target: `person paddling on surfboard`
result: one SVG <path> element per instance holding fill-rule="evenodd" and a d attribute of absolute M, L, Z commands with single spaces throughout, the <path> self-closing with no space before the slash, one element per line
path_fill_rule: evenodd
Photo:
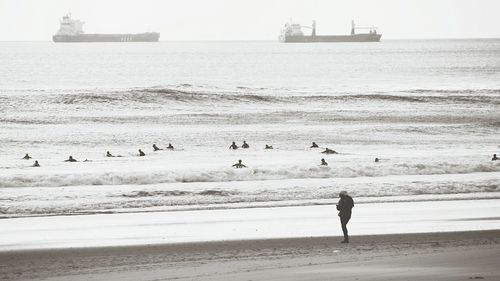
<path fill-rule="evenodd" d="M 232 166 L 232 167 L 239 168 L 246 168 L 246 167 L 243 163 L 242 165 L 242 160 L 238 160 L 238 163 L 237 163 L 233 165 Z"/>
<path fill-rule="evenodd" d="M 68 156 L 70 157 L 66 160 L 63 161 L 65 162 L 79 162 L 71 156 Z"/>
<path fill-rule="evenodd" d="M 322 152 L 320 153 L 327 154 L 338 154 L 337 152 L 328 148 L 327 148 Z"/>

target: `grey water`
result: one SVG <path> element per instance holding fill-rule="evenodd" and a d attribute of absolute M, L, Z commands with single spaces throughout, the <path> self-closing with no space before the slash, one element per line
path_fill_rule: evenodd
<path fill-rule="evenodd" d="M 498 192 L 500 187 L 494 179 L 500 171 L 499 163 L 490 161 L 491 155 L 500 152 L 500 39 L 483 40 L 385 40 L 379 43 L 292 44 L 262 41 L 56 44 L 51 42 L 0 42 L 0 187 L 0 195 L 13 204 L 0 210 L 9 214 L 69 212 L 74 204 L 84 210 L 95 208 L 81 203 L 90 197 L 97 201 L 98 208 L 109 208 L 210 204 L 236 202 L 326 199 L 341 188 L 331 183 L 343 178 L 359 178 L 359 182 L 339 181 L 360 196 L 377 196 Z M 311 140 L 340 151 L 339 156 L 327 156 L 308 149 Z M 36 188 L 61 188 L 70 186 L 77 189 L 40 199 Z M 250 150 L 230 153 L 227 148 L 231 141 L 248 140 L 252 145 Z M 151 153 L 151 143 L 163 145 L 170 143 L 179 148 L 174 154 Z M 243 172 L 225 168 L 241 157 L 251 167 Z M 33 169 L 30 162 L 19 160 L 27 152 L 43 163 L 40 169 Z M 94 161 L 70 166 L 63 162 L 69 155 Z M 102 156 L 108 150 L 127 157 L 120 159 L 107 159 Z M 326 169 L 317 169 L 317 162 L 324 156 L 331 165 Z M 89 187 L 102 186 L 117 193 L 111 196 Z M 139 160 L 136 156 L 138 147 L 147 150 L 148 158 Z M 266 143 L 277 147 L 272 156 L 262 149 Z M 376 156 L 385 159 L 378 167 L 371 163 Z M 108 196 L 122 198 L 110 204 Z M 361 182 L 369 187 L 360 190 Z M 456 174 L 471 176 L 455 178 Z M 115 190 L 109 186 L 123 186 Z"/>

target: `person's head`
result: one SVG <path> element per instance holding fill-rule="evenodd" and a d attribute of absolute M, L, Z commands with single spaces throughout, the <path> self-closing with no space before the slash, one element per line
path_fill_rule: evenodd
<path fill-rule="evenodd" d="M 70 155 L 69 158 L 70 159 L 74 158 Z"/>
<path fill-rule="evenodd" d="M 38 162 L 39 161 L 35 160 L 35 164 L 38 164 Z"/>
<path fill-rule="evenodd" d="M 323 158 L 322 157 L 321 162 L 325 162 L 325 159 Z"/>
<path fill-rule="evenodd" d="M 232 144 L 235 145 L 235 142 L 233 140 Z"/>
<path fill-rule="evenodd" d="M 238 160 L 239 164 L 243 163 L 242 162 L 242 160 Z"/>
<path fill-rule="evenodd" d="M 348 196 L 348 195 L 347 191 L 342 191 L 339 193 L 339 197 L 341 198 L 345 198 L 344 197 Z"/>
<path fill-rule="evenodd" d="M 245 139 L 243 142 L 244 143 L 246 143 Z"/>

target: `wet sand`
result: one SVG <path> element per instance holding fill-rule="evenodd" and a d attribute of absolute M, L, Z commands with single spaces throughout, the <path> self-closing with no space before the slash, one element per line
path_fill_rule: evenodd
<path fill-rule="evenodd" d="M 341 237 L 294 238 L 170 244 L 143 246 L 133 246 L 5 251 L 0 252 L 0 280 L 7 280 L 269 280 L 455 280 L 500 280 L 500 229 L 487 231 L 454 232 L 360 236 L 352 236 L 350 244 L 340 244 Z"/>

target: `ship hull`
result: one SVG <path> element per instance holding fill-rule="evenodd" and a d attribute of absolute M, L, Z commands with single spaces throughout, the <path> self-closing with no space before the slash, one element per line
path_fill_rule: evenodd
<path fill-rule="evenodd" d="M 345 42 L 379 42 L 381 38 L 382 34 L 356 34 L 352 35 L 333 35 L 299 36 L 287 36 L 280 38 L 280 41 L 286 43 L 310 43 Z"/>
<path fill-rule="evenodd" d="M 89 34 L 67 35 L 53 35 L 53 41 L 58 43 L 61 42 L 69 43 L 72 42 L 156 42 L 159 40 L 160 34 L 151 32 L 151 33 L 125 34 Z"/>

